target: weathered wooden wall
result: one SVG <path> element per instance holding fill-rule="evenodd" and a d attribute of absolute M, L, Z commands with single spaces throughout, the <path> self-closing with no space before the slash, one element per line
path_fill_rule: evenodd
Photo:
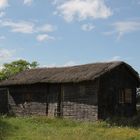
<path fill-rule="evenodd" d="M 122 66 L 115 68 L 113 71 L 109 72 L 101 77 L 100 78 L 100 88 L 98 98 L 99 115 L 99 119 L 104 119 L 109 118 L 113 116 L 128 116 L 126 117 L 133 116 L 136 112 L 136 89 L 138 82 L 137 82 L 135 77 L 123 66 Z M 133 93 L 132 94 L 132 103 L 130 104 L 120 104 L 119 101 L 119 90 L 124 89 L 132 89 Z"/>
<path fill-rule="evenodd" d="M 72 83 L 74 84 L 67 84 L 63 85 L 62 91 L 63 99 L 63 114 L 64 118 L 69 118 L 81 120 L 97 120 L 98 114 L 98 107 L 97 102 L 98 102 L 97 98 L 98 90 L 98 81 L 93 82 L 91 81 L 89 82 L 87 82 L 78 84 Z"/>
<path fill-rule="evenodd" d="M 9 102 L 9 108 L 10 114 L 16 115 L 17 116 L 32 115 L 36 114 L 37 115 L 46 115 L 46 87 L 45 87 L 41 85 L 36 85 L 28 86 L 30 85 L 27 85 L 23 86 L 10 87 L 9 89 L 9 93 L 10 93 L 8 98 Z"/>
<path fill-rule="evenodd" d="M 97 120 L 98 109 L 97 104 L 97 102 L 98 82 L 94 81 L 96 82 L 75 83 L 63 84 L 43 84 L 29 85 L 19 86 L 9 87 L 9 93 L 10 93 L 8 98 L 9 102 L 9 105 L 10 113 L 18 116 L 31 115 L 46 115 L 50 117 L 62 116 L 65 118 L 69 118 L 81 120 L 81 119 L 90 120 Z"/>

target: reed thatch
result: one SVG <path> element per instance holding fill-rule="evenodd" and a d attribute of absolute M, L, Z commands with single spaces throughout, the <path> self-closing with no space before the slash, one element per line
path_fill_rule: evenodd
<path fill-rule="evenodd" d="M 139 77 L 137 72 L 129 65 L 124 62 L 119 61 L 119 62 L 98 63 L 96 63 L 69 67 L 50 68 L 39 68 L 27 70 L 20 73 L 8 79 L 1 82 L 0 85 L 1 86 L 20 85 L 28 84 L 43 83 L 61 83 L 74 82 L 78 82 L 85 81 L 94 80 L 107 72 L 108 72 L 121 65 L 125 65 L 128 70 L 132 72 L 133 75 L 137 78 Z"/>

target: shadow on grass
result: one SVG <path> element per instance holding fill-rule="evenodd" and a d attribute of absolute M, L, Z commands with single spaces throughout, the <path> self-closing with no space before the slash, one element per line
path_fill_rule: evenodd
<path fill-rule="evenodd" d="M 14 131 L 12 125 L 11 125 L 7 122 L 5 121 L 3 117 L 0 117 L 0 140 L 6 140 L 6 138 L 10 133 L 10 132 Z"/>
<path fill-rule="evenodd" d="M 106 120 L 106 122 L 113 126 L 124 126 L 128 127 L 126 126 L 136 128 L 140 128 L 140 111 L 138 111 L 137 115 L 134 116 L 130 118 L 121 117 L 123 118 L 117 117 L 116 117 Z"/>

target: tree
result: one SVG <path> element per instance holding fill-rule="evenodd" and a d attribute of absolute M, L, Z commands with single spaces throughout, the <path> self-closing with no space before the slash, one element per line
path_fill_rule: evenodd
<path fill-rule="evenodd" d="M 21 60 L 14 61 L 10 63 L 7 63 L 3 64 L 2 69 L 0 71 L 0 80 L 4 80 L 7 79 L 12 76 L 22 71 L 29 69 L 36 68 L 39 64 L 35 61 L 34 61 L 31 63 L 25 60 L 19 59 Z"/>

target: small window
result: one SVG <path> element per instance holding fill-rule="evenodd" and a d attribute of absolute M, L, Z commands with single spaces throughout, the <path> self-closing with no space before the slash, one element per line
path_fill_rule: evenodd
<path fill-rule="evenodd" d="M 132 101 L 132 90 L 130 89 L 125 89 L 125 103 L 131 103 Z"/>
<path fill-rule="evenodd" d="M 130 89 L 123 89 L 125 90 L 120 90 L 119 95 L 119 103 L 122 104 L 127 103 L 131 103 L 132 101 L 132 90 Z"/>

